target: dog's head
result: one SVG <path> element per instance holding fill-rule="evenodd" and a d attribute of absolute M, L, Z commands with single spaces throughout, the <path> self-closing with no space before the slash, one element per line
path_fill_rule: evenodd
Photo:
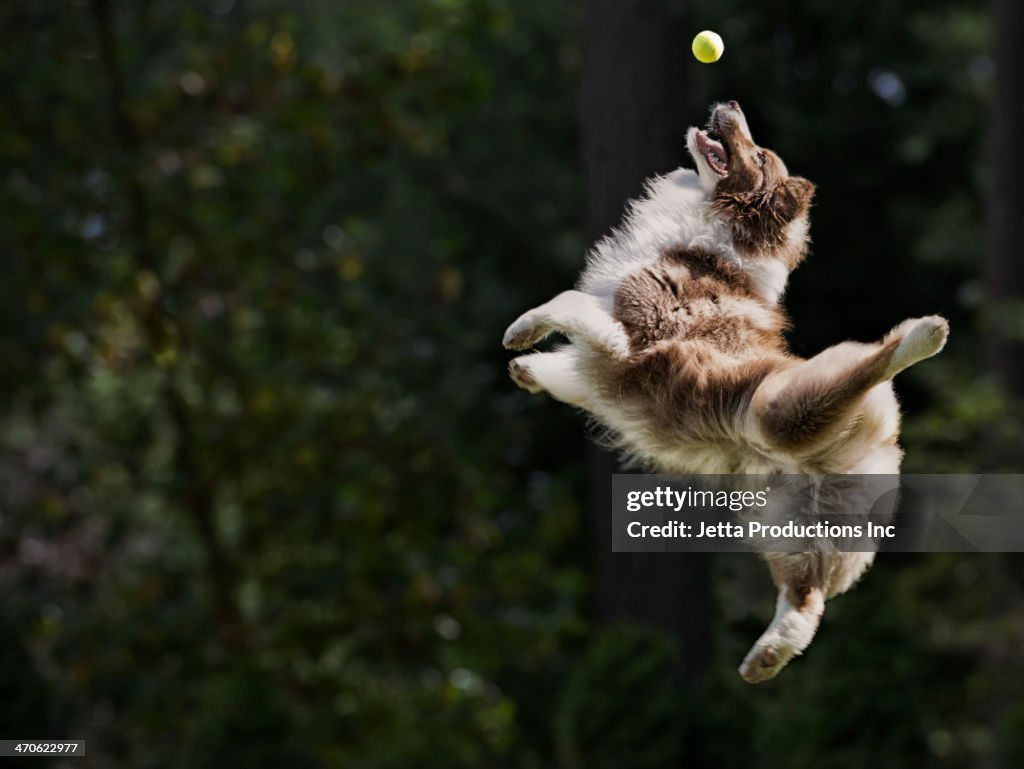
<path fill-rule="evenodd" d="M 688 149 L 696 164 L 702 186 L 709 195 L 711 206 L 723 216 L 732 228 L 734 245 L 745 256 L 775 256 L 783 259 L 791 270 L 801 260 L 806 250 L 808 209 L 814 193 L 814 185 L 806 179 L 789 175 L 786 166 L 777 154 L 755 144 L 740 105 L 732 101 L 714 106 L 707 130 L 691 128 L 688 133 Z"/>

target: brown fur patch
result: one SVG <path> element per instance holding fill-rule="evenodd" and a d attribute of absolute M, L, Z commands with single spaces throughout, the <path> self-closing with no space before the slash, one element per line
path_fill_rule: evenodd
<path fill-rule="evenodd" d="M 792 384 L 782 389 L 776 396 L 754 406 L 765 436 L 773 445 L 786 450 L 793 450 L 813 445 L 836 431 L 856 428 L 859 417 L 855 407 L 865 393 L 881 380 L 899 340 L 872 347 L 864 346 L 869 352 L 852 359 L 842 368 L 820 371 L 817 375 L 801 376 Z"/>
<path fill-rule="evenodd" d="M 726 189 L 716 189 L 711 205 L 726 217 L 731 226 L 734 244 L 740 252 L 750 256 L 762 256 L 769 254 L 784 261 L 790 270 L 794 269 L 806 255 L 806 243 L 789 243 L 788 227 L 799 216 L 806 215 L 814 186 L 805 179 L 794 177 L 768 187 L 742 192 L 733 192 Z"/>
<path fill-rule="evenodd" d="M 787 601 L 800 612 L 820 613 L 823 600 L 821 587 L 805 582 L 795 582 L 785 586 Z"/>
<path fill-rule="evenodd" d="M 658 262 L 624 280 L 615 297 L 613 315 L 626 329 L 634 353 L 628 361 L 600 373 L 611 398 L 641 399 L 652 423 L 660 427 L 655 433 L 668 448 L 688 441 L 722 442 L 731 431 L 730 423 L 745 409 L 758 385 L 773 371 L 788 363 L 781 334 L 788 320 L 780 308 L 757 297 L 749 275 L 731 262 L 701 248 L 669 248 Z"/>
<path fill-rule="evenodd" d="M 615 295 L 613 316 L 625 326 L 633 350 L 643 350 L 658 342 L 681 337 L 693 342 L 704 341 L 719 352 L 736 353 L 753 347 L 779 349 L 781 344 L 780 332 L 786 327 L 786 316 L 779 308 L 762 302 L 755 294 L 751 278 L 736 265 L 704 249 L 676 247 L 666 251 L 659 261 L 624 280 Z"/>
<path fill-rule="evenodd" d="M 659 344 L 605 374 L 611 397 L 641 400 L 646 421 L 652 426 L 651 436 L 666 451 L 678 450 L 690 443 L 720 447 L 723 454 L 731 452 L 727 446 L 734 431 L 734 419 L 745 409 L 758 385 L 778 366 L 778 362 L 769 358 L 739 361 L 724 356 L 707 342 L 670 341 Z"/>

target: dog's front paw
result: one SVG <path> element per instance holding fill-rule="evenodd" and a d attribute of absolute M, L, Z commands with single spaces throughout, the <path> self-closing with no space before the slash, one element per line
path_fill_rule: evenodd
<path fill-rule="evenodd" d="M 517 386 L 533 394 L 541 392 L 543 388 L 539 384 L 528 366 L 521 357 L 510 361 L 508 367 L 510 377 Z"/>
<path fill-rule="evenodd" d="M 739 673 L 744 680 L 752 684 L 762 683 L 775 677 L 794 656 L 794 651 L 786 646 L 775 644 L 758 644 L 751 650 L 743 661 L 739 669 Z"/>
<path fill-rule="evenodd" d="M 536 316 L 531 313 L 525 313 L 508 327 L 503 338 L 503 345 L 506 349 L 519 350 L 528 349 L 542 340 L 551 333 L 551 329 Z"/>

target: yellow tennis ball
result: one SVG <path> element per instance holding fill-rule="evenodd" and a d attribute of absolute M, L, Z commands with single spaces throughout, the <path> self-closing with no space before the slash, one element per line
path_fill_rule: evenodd
<path fill-rule="evenodd" d="M 705 30 L 696 35 L 692 44 L 692 51 L 696 59 L 703 63 L 712 63 L 720 59 L 724 51 L 724 43 L 719 34 L 709 30 Z"/>

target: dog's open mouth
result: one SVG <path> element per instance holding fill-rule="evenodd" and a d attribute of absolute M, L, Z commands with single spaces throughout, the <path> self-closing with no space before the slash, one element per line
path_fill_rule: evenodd
<path fill-rule="evenodd" d="M 718 175 L 724 177 L 729 174 L 729 156 L 724 144 L 716 138 L 712 127 L 710 131 L 697 130 L 695 137 L 697 148 L 703 156 L 711 170 Z"/>

